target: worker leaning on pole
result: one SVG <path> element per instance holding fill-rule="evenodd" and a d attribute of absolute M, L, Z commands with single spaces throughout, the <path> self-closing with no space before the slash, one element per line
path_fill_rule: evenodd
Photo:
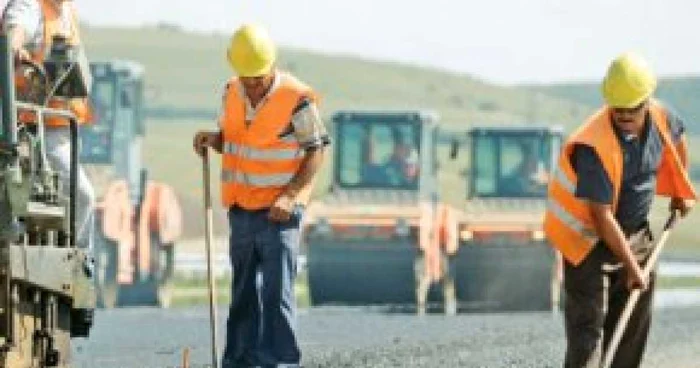
<path fill-rule="evenodd" d="M 258 25 L 243 25 L 233 34 L 227 57 L 237 75 L 226 84 L 219 131 L 200 131 L 194 137 L 194 149 L 201 154 L 207 145 L 222 154 L 221 193 L 223 205 L 227 208 L 230 224 L 230 256 L 233 272 L 232 298 L 227 325 L 227 337 L 221 367 L 297 367 L 301 359 L 295 329 L 295 302 L 293 284 L 296 274 L 296 258 L 299 244 L 302 213 L 309 198 L 315 176 L 323 160 L 324 149 L 329 139 L 318 112 L 315 94 L 310 87 L 275 67 L 276 49 L 267 32 Z M 256 276 L 260 272 L 261 284 L 256 287 Z"/>
<path fill-rule="evenodd" d="M 54 37 L 61 37 L 71 46 L 80 47 L 79 24 L 74 2 L 66 0 L 10 0 L 2 15 L 2 27 L 4 32 L 11 32 L 11 44 L 16 63 L 31 62 L 42 66 L 51 49 Z M 70 135 L 68 118 L 48 117 L 43 120 L 46 126 L 45 140 L 47 156 L 52 169 L 60 174 L 64 195 L 68 198 L 70 187 Z M 82 167 L 78 167 L 76 218 L 77 230 L 76 238 L 77 246 L 92 251 L 94 224 L 93 214 L 95 199 L 93 187 Z M 48 107 L 68 110 L 74 113 L 79 124 L 89 123 L 91 119 L 87 98 L 71 98 L 53 97 L 47 101 Z M 36 115 L 24 111 L 19 114 L 20 124 L 36 124 Z M 22 84 L 22 76 L 16 76 L 18 85 Z"/>
<path fill-rule="evenodd" d="M 550 243 L 560 251 L 564 259 L 565 325 L 567 340 L 565 367 L 599 367 L 602 356 L 631 289 L 640 288 L 643 292 L 624 335 L 612 367 L 639 367 L 650 327 L 654 275 L 644 280 L 641 268 L 650 254 L 653 244 L 648 218 L 654 194 L 671 197 L 670 207 L 684 215 L 692 208 L 696 195 L 687 173 L 688 156 L 682 120 L 652 96 L 656 86 L 656 78 L 643 59 L 631 52 L 614 59 L 601 86 L 606 104 L 571 135 L 563 148 L 555 174 L 550 183 L 548 206 L 545 219 L 545 230 Z"/>

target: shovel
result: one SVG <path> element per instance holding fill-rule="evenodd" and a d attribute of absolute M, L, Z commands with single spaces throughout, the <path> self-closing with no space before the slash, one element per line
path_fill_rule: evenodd
<path fill-rule="evenodd" d="M 605 353 L 601 368 L 608 368 L 610 367 L 628 322 L 642 293 L 641 289 L 636 289 L 631 292 L 624 309 L 618 321 L 607 349 Z M 648 279 L 651 272 L 653 270 L 669 236 L 670 232 L 676 221 L 678 216 L 678 210 L 673 210 L 664 227 L 662 233 L 647 262 L 642 271 L 644 278 Z"/>
<path fill-rule="evenodd" d="M 204 195 L 205 219 L 205 241 L 207 266 L 208 291 L 210 323 L 211 341 L 212 367 L 218 367 L 217 336 L 217 318 L 215 296 L 216 298 L 215 288 L 213 266 L 213 252 L 212 248 L 213 238 L 213 230 L 212 226 L 213 220 L 213 214 L 211 202 L 210 168 L 209 153 L 209 148 L 205 148 L 203 155 L 203 173 Z"/>

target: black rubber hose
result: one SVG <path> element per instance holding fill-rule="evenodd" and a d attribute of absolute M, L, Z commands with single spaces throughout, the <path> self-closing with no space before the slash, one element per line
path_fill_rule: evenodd
<path fill-rule="evenodd" d="M 69 205 L 70 211 L 69 223 L 70 239 L 70 246 L 76 246 L 76 196 L 77 192 L 78 170 L 79 161 L 78 154 L 78 124 L 75 117 L 71 117 L 69 120 L 70 124 L 70 150 L 71 148 L 70 171 Z"/>

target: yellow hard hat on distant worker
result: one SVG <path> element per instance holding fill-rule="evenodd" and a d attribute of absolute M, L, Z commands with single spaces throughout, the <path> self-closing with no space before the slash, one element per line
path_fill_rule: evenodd
<path fill-rule="evenodd" d="M 265 75 L 271 71 L 276 59 L 276 48 L 267 31 L 262 27 L 257 25 L 247 24 L 242 26 L 235 32 L 231 38 L 229 47 L 227 53 L 228 60 L 231 66 L 238 75 L 242 77 L 255 77 Z"/>
<path fill-rule="evenodd" d="M 607 104 L 614 108 L 632 108 L 638 105 L 651 96 L 655 89 L 657 84 L 656 77 L 649 66 L 643 58 L 633 53 L 624 53 L 612 61 L 602 85 L 603 96 Z"/>

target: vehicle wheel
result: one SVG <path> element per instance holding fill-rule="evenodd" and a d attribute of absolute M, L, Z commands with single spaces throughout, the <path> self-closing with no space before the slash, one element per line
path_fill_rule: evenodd
<path fill-rule="evenodd" d="M 118 243 L 103 239 L 96 244 L 95 255 L 96 268 L 95 277 L 98 305 L 100 308 L 113 308 L 117 305 L 119 286 L 117 280 L 118 248 Z"/>
<path fill-rule="evenodd" d="M 152 241 L 153 246 L 152 250 L 152 254 L 157 255 L 157 266 L 153 269 L 157 270 L 155 274 L 156 297 L 157 303 L 159 307 L 166 308 L 170 306 L 172 300 L 173 288 L 174 265 L 175 259 L 175 244 L 160 245 L 157 241 Z"/>

